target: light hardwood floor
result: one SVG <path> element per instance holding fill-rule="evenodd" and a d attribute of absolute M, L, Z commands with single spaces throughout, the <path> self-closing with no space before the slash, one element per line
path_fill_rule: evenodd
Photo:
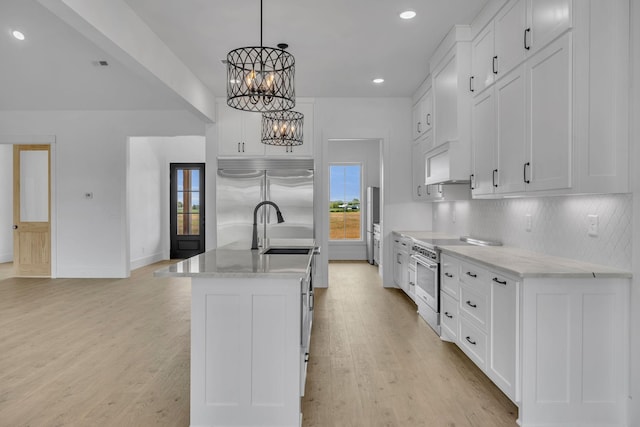
<path fill-rule="evenodd" d="M 188 279 L 152 277 L 152 272 L 166 264 L 160 263 L 134 271 L 130 279 L 25 279 L 11 278 L 0 281 L 0 426 L 175 426 L 189 426 L 190 285 Z M 401 291 L 382 289 L 375 268 L 365 263 L 330 263 L 330 289 L 318 289 L 306 395 L 303 400 L 304 426 L 378 426 L 515 427 L 516 408 L 455 346 L 441 342 L 416 314 L 414 305 Z"/>

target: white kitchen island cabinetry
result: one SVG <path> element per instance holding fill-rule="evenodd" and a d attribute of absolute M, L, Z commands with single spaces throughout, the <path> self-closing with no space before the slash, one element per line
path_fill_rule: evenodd
<path fill-rule="evenodd" d="M 514 248 L 444 246 L 442 258 L 442 282 L 446 282 L 441 292 L 449 297 L 458 275 L 460 320 L 457 337 L 448 332 L 442 339 L 454 341 L 519 408 L 519 425 L 523 427 L 606 426 L 625 427 L 628 398 L 629 311 L 630 273 L 596 265 L 538 254 Z"/>
<path fill-rule="evenodd" d="M 278 426 L 299 427 L 301 423 L 301 397 L 304 391 L 313 308 L 313 294 L 311 268 L 312 255 L 262 255 L 258 251 L 242 250 L 213 250 L 156 272 L 157 276 L 190 277 L 192 285 L 191 336 L 191 403 L 190 420 L 191 426 Z"/>

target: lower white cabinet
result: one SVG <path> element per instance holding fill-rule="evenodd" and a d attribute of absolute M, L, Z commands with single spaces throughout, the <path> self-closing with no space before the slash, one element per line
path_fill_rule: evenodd
<path fill-rule="evenodd" d="M 512 277 L 499 270 L 448 254 L 443 254 L 441 260 L 442 339 L 455 342 L 472 361 L 519 407 L 518 424 L 523 427 L 608 426 L 626 427 L 626 410 L 628 390 L 629 318 L 628 302 L 631 282 L 627 278 L 574 277 L 570 275 L 558 277 Z M 455 308 L 455 288 L 459 288 L 458 313 Z"/>
<path fill-rule="evenodd" d="M 393 248 L 393 273 L 394 283 L 408 295 L 411 297 L 409 281 L 409 252 L 410 246 L 409 239 L 401 237 L 394 233 L 393 236 L 394 241 Z"/>

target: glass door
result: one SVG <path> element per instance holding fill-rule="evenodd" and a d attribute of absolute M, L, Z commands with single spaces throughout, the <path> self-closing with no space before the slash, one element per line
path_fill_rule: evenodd
<path fill-rule="evenodd" d="M 171 163 L 170 168 L 171 179 L 170 186 L 170 216 L 171 238 L 170 257 L 185 259 L 204 252 L 205 248 L 205 231 L 204 227 L 205 209 L 204 199 L 205 195 L 204 187 L 205 165 L 201 163 Z"/>

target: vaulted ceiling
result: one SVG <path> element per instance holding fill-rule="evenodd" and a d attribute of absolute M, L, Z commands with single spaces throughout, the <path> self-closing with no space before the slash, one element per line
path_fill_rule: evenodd
<path fill-rule="evenodd" d="M 285 42 L 296 59 L 296 95 L 307 97 L 409 97 L 428 73 L 428 59 L 453 24 L 469 24 L 488 0 L 264 0 L 263 28 L 264 46 L 272 46 Z M 25 0 L 1 0 L 0 5 L 0 54 L 3 62 L 0 84 L 0 109 L 96 109 L 183 108 L 184 102 L 176 93 L 153 78 L 118 61 L 42 5 L 47 1 Z M 221 62 L 229 50 L 243 46 L 254 46 L 260 44 L 260 1 L 196 0 L 113 0 L 127 4 L 174 54 L 217 96 L 225 96 L 226 68 Z M 417 16 L 411 20 L 401 20 L 397 14 L 406 9 L 416 10 Z M 13 28 L 25 32 L 26 40 L 20 43 L 10 35 Z M 374 85 L 371 80 L 380 76 L 386 80 L 382 85 Z M 97 60 L 108 60 L 108 68 L 95 65 Z"/>

